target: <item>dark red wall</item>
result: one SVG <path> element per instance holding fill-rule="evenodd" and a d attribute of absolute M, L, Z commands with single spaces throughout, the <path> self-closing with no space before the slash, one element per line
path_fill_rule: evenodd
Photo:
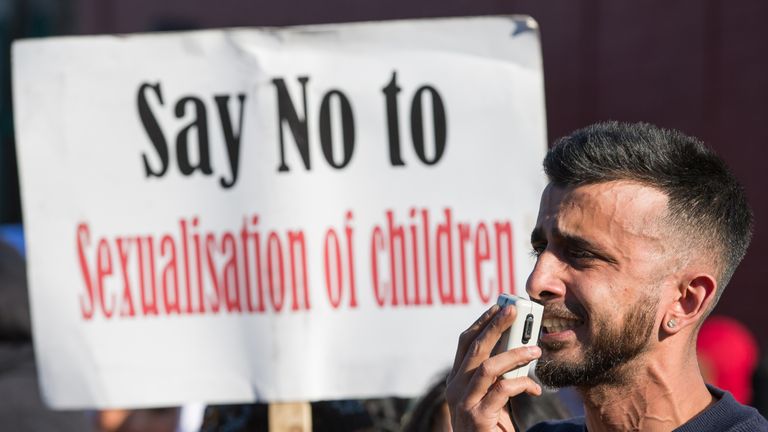
<path fill-rule="evenodd" d="M 545 70 L 549 134 L 551 140 L 589 123 L 608 119 L 651 122 L 664 127 L 677 128 L 703 139 L 721 154 L 746 186 L 757 220 L 753 245 L 716 311 L 739 318 L 755 331 L 764 349 L 768 349 L 768 310 L 768 289 L 761 286 L 768 278 L 768 266 L 761 263 L 768 254 L 768 202 L 764 193 L 768 139 L 768 2 L 757 0 L 746 1 L 662 0 L 647 1 L 607 0 L 482 0 L 466 1 L 444 0 L 284 0 L 277 2 L 238 0 L 199 1 L 187 0 L 71 0 L 75 33 L 135 32 L 162 29 L 207 28 L 236 26 L 285 25 L 407 18 L 523 13 L 531 15 L 540 22 Z"/>

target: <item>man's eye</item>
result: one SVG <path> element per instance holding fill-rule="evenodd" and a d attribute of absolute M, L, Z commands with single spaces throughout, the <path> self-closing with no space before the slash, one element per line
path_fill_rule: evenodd
<path fill-rule="evenodd" d="M 538 245 L 533 245 L 531 251 L 530 250 L 530 255 L 537 258 L 541 255 L 546 248 L 546 246 Z"/>
<path fill-rule="evenodd" d="M 569 254 L 572 258 L 581 259 L 591 259 L 596 257 L 594 254 L 586 250 L 582 249 L 571 249 L 569 250 Z"/>

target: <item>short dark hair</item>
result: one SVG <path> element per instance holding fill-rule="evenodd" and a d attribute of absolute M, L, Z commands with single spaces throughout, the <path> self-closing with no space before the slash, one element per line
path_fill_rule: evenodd
<path fill-rule="evenodd" d="M 751 238 L 753 218 L 744 190 L 722 160 L 699 140 L 675 130 L 662 129 L 647 123 L 623 123 L 612 121 L 588 126 L 558 140 L 544 158 L 544 169 L 551 183 L 563 186 L 576 186 L 620 180 L 634 181 L 657 189 L 668 195 L 668 215 L 675 227 L 706 246 L 715 248 L 719 264 L 717 300 L 745 254 Z"/>

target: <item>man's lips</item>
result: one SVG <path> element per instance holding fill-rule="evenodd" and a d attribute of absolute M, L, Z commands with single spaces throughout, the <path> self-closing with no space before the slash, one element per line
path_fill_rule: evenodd
<path fill-rule="evenodd" d="M 583 325 L 584 326 L 586 313 L 580 305 L 573 303 L 568 304 L 566 303 L 553 302 L 544 305 L 544 312 L 542 318 L 542 337 L 546 339 L 555 339 L 570 338 L 572 335 L 572 331 Z"/>
<path fill-rule="evenodd" d="M 574 329 L 582 325 L 584 321 L 578 318 L 554 317 L 549 317 L 545 316 L 542 320 L 543 333 L 548 334 L 557 333 Z"/>

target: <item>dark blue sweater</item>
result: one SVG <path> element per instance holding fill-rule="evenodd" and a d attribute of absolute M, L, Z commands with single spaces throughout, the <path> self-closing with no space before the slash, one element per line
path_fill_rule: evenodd
<path fill-rule="evenodd" d="M 708 386 L 711 393 L 718 401 L 701 413 L 676 429 L 672 432 L 768 432 L 768 421 L 753 408 L 742 405 L 736 401 L 730 393 Z M 561 421 L 551 421 L 540 423 L 530 428 L 528 432 L 582 432 L 587 431 L 584 416 Z"/>

